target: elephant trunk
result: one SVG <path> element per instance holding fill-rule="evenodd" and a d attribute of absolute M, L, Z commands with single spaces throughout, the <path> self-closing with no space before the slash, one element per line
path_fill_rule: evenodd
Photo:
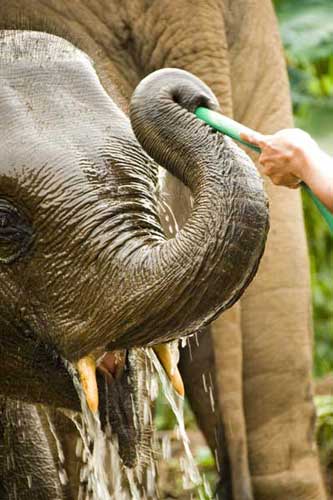
<path fill-rule="evenodd" d="M 122 303 L 121 327 L 113 328 L 111 348 L 129 347 L 163 342 L 192 333 L 211 321 L 224 310 L 237 301 L 254 276 L 264 249 L 268 228 L 268 205 L 261 180 L 252 162 L 232 141 L 215 132 L 208 126 L 196 118 L 193 112 L 199 105 L 215 109 L 219 107 L 216 98 L 205 84 L 192 75 L 181 70 L 167 69 L 158 71 L 144 79 L 137 88 L 133 96 L 130 109 L 130 118 L 135 135 L 148 154 L 190 188 L 194 200 L 192 213 L 184 227 L 171 240 L 156 242 L 140 247 L 132 256 L 131 262 L 128 266 L 127 292 Z"/>

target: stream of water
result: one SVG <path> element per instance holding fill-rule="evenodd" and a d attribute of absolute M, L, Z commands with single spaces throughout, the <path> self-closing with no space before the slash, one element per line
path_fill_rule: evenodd
<path fill-rule="evenodd" d="M 185 490 L 193 486 L 201 483 L 201 476 L 198 470 L 190 448 L 190 442 L 185 428 L 183 408 L 183 399 L 176 394 L 171 385 L 166 375 L 164 370 L 155 353 L 152 349 L 148 349 L 148 355 L 151 360 L 160 379 L 164 395 L 169 403 L 177 421 L 177 431 L 178 439 L 182 442 L 184 450 L 184 456 L 181 461 L 180 465 L 183 473 L 183 486 Z M 165 459 L 170 458 L 170 446 L 166 451 Z"/>
<path fill-rule="evenodd" d="M 89 409 L 75 368 L 69 364 L 68 369 L 71 374 L 81 402 L 82 413 L 70 417 L 74 423 L 79 433 L 76 449 L 76 454 L 82 463 L 80 474 L 80 488 L 78 500 L 128 500 L 155 499 L 159 497 L 156 488 L 156 464 L 152 456 L 149 464 L 145 463 L 144 470 L 139 466 L 131 469 L 124 466 L 118 452 L 118 443 L 109 426 L 103 432 L 98 414 L 93 414 Z M 153 423 L 153 418 L 151 412 L 152 404 L 158 393 L 158 386 L 157 373 L 165 396 L 171 407 L 177 421 L 177 436 L 183 447 L 184 453 L 179 462 L 182 473 L 184 490 L 202 485 L 198 490 L 199 498 L 211 498 L 209 490 L 198 470 L 190 448 L 190 442 L 184 425 L 183 400 L 174 391 L 157 357 L 152 349 L 146 349 L 146 368 L 140 375 L 146 387 L 147 398 L 143 403 L 143 425 L 149 425 Z M 171 457 L 171 446 L 169 438 L 165 436 L 162 440 L 160 451 L 164 459 L 168 461 Z M 156 450 L 158 448 L 157 439 L 153 434 L 152 448 Z M 62 465 L 64 460 L 62 451 L 59 447 L 59 460 Z M 203 496 L 199 491 L 204 491 Z"/>

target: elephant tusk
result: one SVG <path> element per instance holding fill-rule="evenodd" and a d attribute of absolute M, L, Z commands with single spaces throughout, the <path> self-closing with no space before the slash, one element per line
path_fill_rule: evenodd
<path fill-rule="evenodd" d="M 77 368 L 79 375 L 83 391 L 85 395 L 88 407 L 95 414 L 98 410 L 99 399 L 98 396 L 98 390 L 96 376 L 96 363 L 94 359 L 90 356 L 86 356 L 77 361 Z"/>
<path fill-rule="evenodd" d="M 178 363 L 178 355 L 176 355 L 170 344 L 165 343 L 163 344 L 154 345 L 153 349 L 156 354 L 166 373 L 173 387 L 178 394 L 183 398 L 185 394 L 184 385 L 177 365 Z"/>

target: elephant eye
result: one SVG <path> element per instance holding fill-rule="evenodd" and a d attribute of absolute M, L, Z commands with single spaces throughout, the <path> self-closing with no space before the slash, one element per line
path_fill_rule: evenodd
<path fill-rule="evenodd" d="M 31 243 L 33 238 L 33 231 L 31 225 L 23 213 L 10 202 L 8 200 L 0 198 L 0 262 L 7 264 L 11 263 L 19 257 L 23 255 Z"/>

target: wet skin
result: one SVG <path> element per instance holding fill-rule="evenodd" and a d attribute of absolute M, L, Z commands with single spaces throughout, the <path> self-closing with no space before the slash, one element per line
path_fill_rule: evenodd
<path fill-rule="evenodd" d="M 44 33 L 4 31 L 0 36 L 1 63 L 0 122 L 1 151 L 0 160 L 0 338 L 1 392 L 11 397 L 78 410 L 78 401 L 65 365 L 67 361 L 75 362 L 88 354 L 97 358 L 106 351 L 129 349 L 134 353 L 126 363 L 123 386 L 126 399 L 139 392 L 134 378 L 129 388 L 127 376 L 138 366 L 135 348 L 163 342 L 192 333 L 235 302 L 254 276 L 264 248 L 268 227 L 268 209 L 260 178 L 250 160 L 231 142 L 216 134 L 194 117 L 193 112 L 198 105 L 217 108 L 216 98 L 204 84 L 192 76 L 180 71 L 163 71 L 143 81 L 133 97 L 130 113 L 135 138 L 128 119 L 101 85 L 90 59 L 65 39 Z M 184 229 L 167 242 L 160 224 L 157 207 L 157 165 L 146 152 L 191 189 L 194 199 L 193 211 Z M 123 431 L 119 415 L 126 415 L 126 402 L 120 409 L 114 396 L 112 401 L 116 431 L 134 443 L 139 439 L 128 416 Z M 125 439 L 123 457 L 131 463 L 133 454 Z"/>
<path fill-rule="evenodd" d="M 311 392 L 311 331 L 309 275 L 302 211 L 299 194 L 273 188 L 267 183 L 266 188 L 270 201 L 270 218 L 272 226 L 258 275 L 238 305 L 224 314 L 212 325 L 219 405 L 226 436 L 226 447 L 230 458 L 233 500 L 246 498 L 267 499 L 324 498 L 321 482 L 314 436 L 314 408 Z M 2 0 L 0 4 L 0 27 L 6 29 L 38 30 L 53 33 L 70 40 L 90 56 L 109 95 L 125 110 L 135 87 L 144 76 L 160 67 L 179 67 L 191 72 L 207 83 L 217 96 L 223 113 L 265 134 L 293 126 L 287 75 L 276 21 L 271 0 L 212 0 L 205 2 L 186 0 L 61 0 Z M 173 176 L 166 174 L 163 190 L 163 204 L 171 205 L 180 227 L 184 225 L 192 208 L 187 191 Z M 201 363 L 208 356 L 204 352 L 197 363 L 188 367 L 189 383 L 193 371 L 208 371 Z M 210 443 L 215 442 L 211 432 L 213 426 L 202 426 Z M 161 210 L 162 225 L 166 213 Z M 49 393 L 40 388 L 45 397 Z"/>
<path fill-rule="evenodd" d="M 133 101 L 132 110 L 134 129 L 150 153 L 192 188 L 196 201 L 187 228 L 166 243 L 158 218 L 154 193 L 157 177 L 156 166 L 143 151 L 132 133 L 127 119 L 102 88 L 88 57 L 64 40 L 44 34 L 9 33 L 2 34 L 3 52 L 1 71 L 3 81 L 0 104 L 1 122 L 1 209 L 2 224 L 0 236 L 1 281 L 3 285 L 1 322 L 12 333 L 1 337 L 4 344 L 18 335 L 20 348 L 31 340 L 52 348 L 71 362 L 100 348 L 118 349 L 150 344 L 188 334 L 235 301 L 255 271 L 263 249 L 267 228 L 267 207 L 260 180 L 249 160 L 232 143 L 213 133 L 181 106 L 194 109 L 200 103 L 216 106 L 212 93 L 196 79 L 180 72 L 163 72 L 140 87 Z M 237 232 L 248 234 L 248 245 L 239 245 Z M 146 99 L 147 91 L 156 93 L 156 100 Z M 209 291 L 205 281 L 220 287 Z M 184 121 L 180 130 L 172 125 L 178 121 Z"/>

